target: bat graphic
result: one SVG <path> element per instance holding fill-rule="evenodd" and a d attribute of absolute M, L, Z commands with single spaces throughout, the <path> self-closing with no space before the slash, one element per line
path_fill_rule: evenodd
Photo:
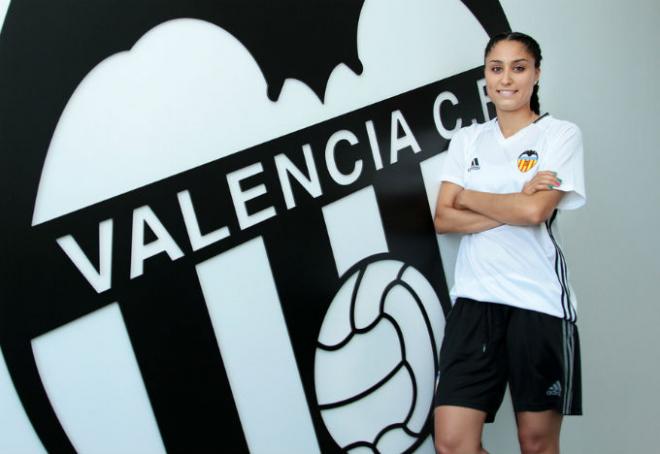
<path fill-rule="evenodd" d="M 21 36 L 17 29 L 29 30 L 37 26 L 53 39 L 46 42 L 35 42 L 27 37 L 27 46 L 21 48 L 22 58 L 31 58 L 37 55 L 60 57 L 51 64 L 65 65 L 78 74 L 74 79 L 80 80 L 94 65 L 113 53 L 128 49 L 147 31 L 159 24 L 169 20 L 183 17 L 196 18 L 216 24 L 231 33 L 248 48 L 261 68 L 268 83 L 270 100 L 277 100 L 285 79 L 292 78 L 302 80 L 322 99 L 330 72 L 342 62 L 359 75 L 362 71 L 362 65 L 357 54 L 356 38 L 358 21 L 364 0 L 330 0 L 270 2 L 266 0 L 255 0 L 243 2 L 205 2 L 169 1 L 130 3 L 123 15 L 110 14 L 121 5 L 115 2 L 103 2 L 67 5 L 67 17 L 54 21 L 48 21 L 47 17 L 61 17 L 58 13 L 62 7 L 51 2 L 15 0 L 10 5 L 2 45 L 6 48 L 12 46 L 12 39 Z M 499 1 L 462 0 L 490 35 L 510 28 Z M 66 54 L 66 49 L 76 49 L 76 54 Z M 121 33 L 111 33 L 117 29 L 121 29 Z"/>

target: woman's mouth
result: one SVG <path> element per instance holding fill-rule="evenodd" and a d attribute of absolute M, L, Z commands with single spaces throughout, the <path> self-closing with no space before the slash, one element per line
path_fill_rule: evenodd
<path fill-rule="evenodd" d="M 506 98 L 514 95 L 519 91 L 517 90 L 497 90 L 497 93 L 501 96 Z"/>
<path fill-rule="evenodd" d="M 510 97 L 516 94 L 517 92 L 517 90 L 497 90 L 497 92 L 500 96 L 505 97 Z"/>

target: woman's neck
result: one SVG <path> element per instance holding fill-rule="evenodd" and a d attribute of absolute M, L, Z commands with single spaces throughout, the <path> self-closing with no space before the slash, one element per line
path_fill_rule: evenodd
<path fill-rule="evenodd" d="M 497 111 L 497 117 L 498 123 L 503 136 L 507 138 L 513 135 L 536 120 L 540 116 L 531 110 L 522 110 L 520 111 L 515 111 L 511 112 L 507 111 Z"/>

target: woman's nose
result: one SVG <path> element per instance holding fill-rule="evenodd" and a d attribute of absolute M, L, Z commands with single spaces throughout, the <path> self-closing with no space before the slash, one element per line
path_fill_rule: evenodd
<path fill-rule="evenodd" d="M 502 78 L 501 81 L 502 83 L 507 85 L 511 83 L 512 81 L 511 74 L 509 70 L 507 69 L 505 69 L 502 74 Z"/>

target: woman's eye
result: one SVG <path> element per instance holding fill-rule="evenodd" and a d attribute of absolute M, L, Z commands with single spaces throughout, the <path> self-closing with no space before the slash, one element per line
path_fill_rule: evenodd
<path fill-rule="evenodd" d="M 514 69 L 516 72 L 521 72 L 525 71 L 526 68 L 523 66 L 518 66 L 514 67 Z"/>
<path fill-rule="evenodd" d="M 491 71 L 494 71 L 492 72 L 498 73 L 502 71 L 502 68 L 501 67 L 493 66 L 495 67 L 491 67 Z"/>

